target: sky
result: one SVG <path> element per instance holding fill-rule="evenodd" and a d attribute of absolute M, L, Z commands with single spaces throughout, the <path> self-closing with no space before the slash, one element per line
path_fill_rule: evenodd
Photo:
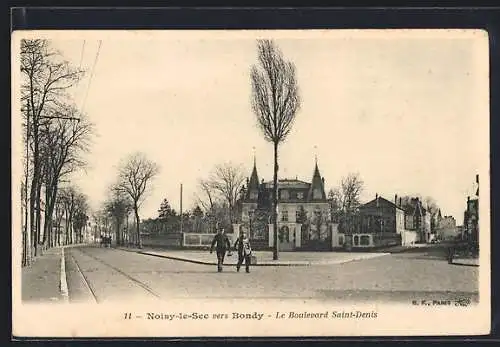
<path fill-rule="evenodd" d="M 395 194 L 430 196 L 436 200 L 444 215 L 453 215 L 461 225 L 467 196 L 473 194 L 476 173 L 489 174 L 487 37 L 481 32 L 422 32 L 409 30 L 396 32 L 378 31 L 368 36 L 363 31 L 276 34 L 272 32 L 260 32 L 261 37 L 273 38 L 287 59 L 295 63 L 302 102 L 290 135 L 279 148 L 280 178 L 311 180 L 316 156 L 327 190 L 338 186 L 342 177 L 352 172 L 359 173 L 364 182 L 362 201 L 369 201 L 378 194 L 392 201 Z M 175 209 L 179 209 L 181 182 L 183 186 L 183 207 L 194 207 L 198 179 L 207 177 L 215 165 L 226 162 L 243 165 L 249 177 L 252 168 L 254 147 L 259 177 L 272 180 L 273 146 L 264 140 L 250 106 L 250 67 L 257 63 L 256 34 L 226 35 L 222 32 L 159 32 L 108 34 L 77 33 L 69 36 L 53 35 L 52 44 L 73 64 L 87 69 L 88 73 L 72 91 L 75 101 L 95 124 L 97 132 L 87 159 L 89 164 L 86 170 L 75 175 L 75 182 L 89 198 L 93 208 L 99 208 L 106 197 L 107 187 L 115 181 L 120 160 L 132 152 L 141 151 L 160 166 L 160 172 L 140 212 L 142 218 L 155 217 L 162 200 L 166 197 Z"/>

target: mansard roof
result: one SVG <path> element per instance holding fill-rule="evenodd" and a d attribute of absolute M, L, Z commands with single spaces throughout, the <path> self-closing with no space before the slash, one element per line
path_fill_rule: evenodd
<path fill-rule="evenodd" d="M 306 182 L 296 179 L 291 179 L 285 178 L 287 179 L 279 179 L 278 182 L 278 188 L 302 189 L 309 189 L 311 185 L 311 183 Z M 273 181 L 264 182 L 265 188 L 269 189 L 273 188 Z"/>

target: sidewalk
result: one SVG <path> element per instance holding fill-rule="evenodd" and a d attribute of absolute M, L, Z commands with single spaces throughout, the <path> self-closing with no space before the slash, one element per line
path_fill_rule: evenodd
<path fill-rule="evenodd" d="M 42 256 L 36 257 L 30 266 L 22 268 L 22 300 L 26 302 L 64 302 L 66 298 L 61 290 L 61 259 L 62 249 L 61 247 L 47 249 Z"/>
<path fill-rule="evenodd" d="M 272 252 L 255 251 L 254 254 L 258 260 L 256 266 L 299 266 L 322 265 L 332 265 L 341 264 L 349 262 L 375 258 L 390 254 L 388 253 L 362 253 L 340 252 L 281 252 L 277 261 L 272 260 Z M 157 250 L 145 248 L 141 249 L 133 248 L 118 247 L 117 249 L 153 256 L 205 265 L 217 265 L 215 251 L 212 255 L 207 251 L 185 250 Z M 237 255 L 234 251 L 232 256 L 226 256 L 224 264 L 228 265 L 236 265 L 237 259 Z"/>
<path fill-rule="evenodd" d="M 480 263 L 479 258 L 454 258 L 452 264 L 456 265 L 469 266 L 479 266 Z"/>

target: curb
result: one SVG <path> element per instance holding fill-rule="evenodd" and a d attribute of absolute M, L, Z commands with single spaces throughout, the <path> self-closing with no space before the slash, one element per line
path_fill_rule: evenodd
<path fill-rule="evenodd" d="M 270 267 L 274 266 L 275 267 L 279 266 L 284 267 L 300 267 L 316 265 L 339 265 L 357 261 L 372 259 L 384 256 L 390 255 L 390 253 L 382 253 L 376 256 L 367 258 L 349 259 L 344 261 L 330 262 L 322 262 L 316 263 L 312 262 L 302 263 L 278 263 L 274 264 L 270 263 L 258 263 L 250 266 Z M 179 257 L 163 255 L 158 254 L 150 253 L 146 251 L 139 251 L 117 248 L 119 250 L 157 257 L 167 259 L 180 261 L 202 265 L 216 266 L 218 264 L 215 262 L 210 262 L 202 261 Z M 225 264 L 225 266 L 234 266 L 237 264 Z"/>
<path fill-rule="evenodd" d="M 60 279 L 60 289 L 64 302 L 69 302 L 69 297 L 67 281 L 65 265 L 65 261 L 64 248 L 61 248 Z"/>

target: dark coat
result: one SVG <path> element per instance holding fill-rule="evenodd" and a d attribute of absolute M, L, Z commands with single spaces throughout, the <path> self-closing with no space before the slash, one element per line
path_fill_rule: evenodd
<path fill-rule="evenodd" d="M 237 251 L 239 255 L 243 255 L 244 251 L 244 248 L 245 244 L 247 245 L 250 252 L 251 254 L 251 248 L 250 243 L 248 239 L 242 239 L 239 236 L 234 245 L 235 250 Z"/>
<path fill-rule="evenodd" d="M 216 234 L 211 244 L 211 246 L 210 250 L 213 251 L 215 245 L 215 247 L 217 252 L 221 252 L 223 251 L 230 250 L 231 246 L 230 247 L 230 242 L 228 238 L 225 234 Z"/>

